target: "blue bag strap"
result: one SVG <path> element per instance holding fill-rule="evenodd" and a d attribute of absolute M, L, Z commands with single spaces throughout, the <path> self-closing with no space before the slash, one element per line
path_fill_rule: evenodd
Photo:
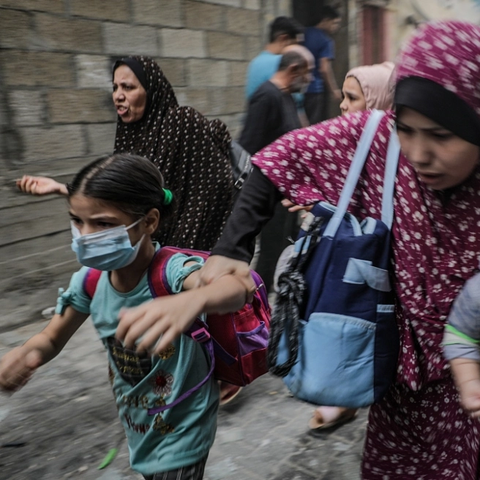
<path fill-rule="evenodd" d="M 334 237 L 346 212 L 366 160 L 378 126 L 385 113 L 384 111 L 376 110 L 373 109 L 366 123 L 358 144 L 344 185 L 341 194 L 336 210 L 325 229 L 324 236 L 329 237 Z"/>
<path fill-rule="evenodd" d="M 400 145 L 397 133 L 396 128 L 393 128 L 390 137 L 388 146 L 384 180 L 382 204 L 382 220 L 390 230 L 393 222 L 393 203 L 394 187 L 400 151 Z"/>

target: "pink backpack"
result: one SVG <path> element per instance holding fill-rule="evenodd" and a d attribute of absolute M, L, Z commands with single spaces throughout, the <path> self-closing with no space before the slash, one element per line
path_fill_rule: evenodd
<path fill-rule="evenodd" d="M 251 304 L 247 304 L 240 310 L 234 313 L 218 315 L 208 315 L 206 324 L 198 318 L 186 334 L 196 341 L 204 344 L 211 357 L 211 369 L 205 378 L 197 385 L 170 404 L 148 410 L 150 414 L 158 413 L 176 405 L 201 387 L 213 374 L 216 379 L 224 381 L 234 385 L 245 386 L 268 371 L 267 360 L 267 353 L 270 319 L 270 310 L 266 290 L 261 278 L 256 272 L 252 271 L 252 275 L 258 288 Z M 162 247 L 155 255 L 149 268 L 148 275 L 149 288 L 154 298 L 172 293 L 166 281 L 166 267 L 169 260 L 174 254 L 180 253 L 190 256 L 199 256 L 206 259 L 211 253 L 200 251 L 170 247 Z M 94 269 L 89 269 L 83 283 L 84 291 L 92 299 L 99 279 L 102 272 Z"/>

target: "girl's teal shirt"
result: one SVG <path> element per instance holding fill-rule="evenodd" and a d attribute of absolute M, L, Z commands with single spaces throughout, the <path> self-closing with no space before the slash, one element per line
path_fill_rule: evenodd
<path fill-rule="evenodd" d="M 148 409 L 171 402 L 200 382 L 209 372 L 210 360 L 205 348 L 185 335 L 180 335 L 161 356 L 139 356 L 133 351 L 124 349 L 114 338 L 118 322 L 118 314 L 121 308 L 137 306 L 152 300 L 146 273 L 133 291 L 126 293 L 117 292 L 111 285 L 108 272 L 103 272 L 99 280 L 94 297 L 90 299 L 84 291 L 83 284 L 88 268 L 84 267 L 73 275 L 68 291 L 60 292 L 56 313 L 62 313 L 68 304 L 81 313 L 90 314 L 95 327 L 108 353 L 110 379 L 112 384 L 120 419 L 124 426 L 128 441 L 132 468 L 144 475 L 172 470 L 199 462 L 208 454 L 215 438 L 218 401 L 218 387 L 213 379 L 178 405 L 159 414 L 149 415 Z M 184 280 L 192 272 L 202 267 L 203 259 L 176 253 L 169 261 L 166 268 L 167 282 L 176 294 L 182 290 Z M 193 261 L 198 263 L 186 267 L 184 263 Z"/>

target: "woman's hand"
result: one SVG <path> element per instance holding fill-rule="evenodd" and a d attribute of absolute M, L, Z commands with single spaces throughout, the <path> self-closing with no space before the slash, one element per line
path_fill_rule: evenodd
<path fill-rule="evenodd" d="M 46 177 L 37 177 L 28 175 L 24 175 L 21 179 L 17 180 L 16 183 L 18 189 L 25 193 L 28 193 L 34 195 L 39 195 L 56 194 L 67 195 L 68 193 L 66 185 L 60 183 L 50 178 Z"/>
<path fill-rule="evenodd" d="M 41 352 L 35 349 L 27 350 L 23 347 L 18 347 L 5 354 L 0 362 L 0 388 L 6 391 L 16 391 L 23 387 L 30 379 L 35 371 L 42 363 L 42 356 Z"/>
<path fill-rule="evenodd" d="M 123 343 L 125 347 L 139 352 L 148 351 L 154 354 L 158 354 L 165 350 L 175 339 L 192 325 L 197 316 L 201 313 L 203 302 L 197 289 L 173 295 L 160 297 L 134 308 L 122 309 L 119 314 L 119 323 L 116 333 L 116 338 Z M 137 344 L 135 343 L 138 339 L 142 340 Z"/>
<path fill-rule="evenodd" d="M 256 285 L 251 275 L 249 264 L 246 262 L 218 255 L 213 255 L 208 258 L 203 266 L 199 271 L 197 286 L 204 286 L 209 285 L 218 280 L 222 277 L 228 275 L 233 275 L 243 284 L 249 293 L 246 300 L 247 302 L 251 302 L 253 298 L 253 294 L 256 289 Z"/>
<path fill-rule="evenodd" d="M 303 211 L 308 212 L 312 210 L 313 206 L 314 205 L 309 205 L 305 206 L 297 205 L 290 201 L 291 200 L 283 199 L 281 202 L 284 207 L 289 209 L 288 210 L 288 211 L 294 213 L 292 212 Z"/>

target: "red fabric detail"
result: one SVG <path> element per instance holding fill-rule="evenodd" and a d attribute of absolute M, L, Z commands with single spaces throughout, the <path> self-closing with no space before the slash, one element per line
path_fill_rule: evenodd
<path fill-rule="evenodd" d="M 166 267 L 169 260 L 175 254 L 180 253 L 189 256 L 198 256 L 206 260 L 210 254 L 209 252 L 166 246 L 157 251 L 149 267 L 149 284 L 153 296 L 156 297 L 172 294 L 172 291 L 170 290 L 166 281 Z"/>
<path fill-rule="evenodd" d="M 84 285 L 83 283 L 85 293 L 87 294 L 90 299 L 93 299 L 96 289 L 99 280 L 102 273 L 102 271 L 90 268 L 87 273 L 84 279 Z"/>
<path fill-rule="evenodd" d="M 209 315 L 207 319 L 208 331 L 215 341 L 231 358 L 231 362 L 226 362 L 225 353 L 219 355 L 215 354 L 215 367 L 214 374 L 217 379 L 236 385 L 243 386 L 248 384 L 268 371 L 266 356 L 268 350 L 259 346 L 246 353 L 242 353 L 240 346 L 246 333 L 258 330 L 262 322 L 266 324 L 264 328 L 268 330 L 270 322 L 270 308 L 262 300 L 261 294 L 257 292 L 254 297 L 252 304 L 247 304 L 239 311 L 234 313 L 221 315 Z M 169 260 L 173 255 L 179 253 L 189 256 L 198 256 L 204 259 L 208 258 L 210 252 L 172 247 L 162 247 L 156 254 L 149 269 L 149 283 L 152 294 L 155 297 L 171 294 L 166 281 L 166 267 Z"/>

